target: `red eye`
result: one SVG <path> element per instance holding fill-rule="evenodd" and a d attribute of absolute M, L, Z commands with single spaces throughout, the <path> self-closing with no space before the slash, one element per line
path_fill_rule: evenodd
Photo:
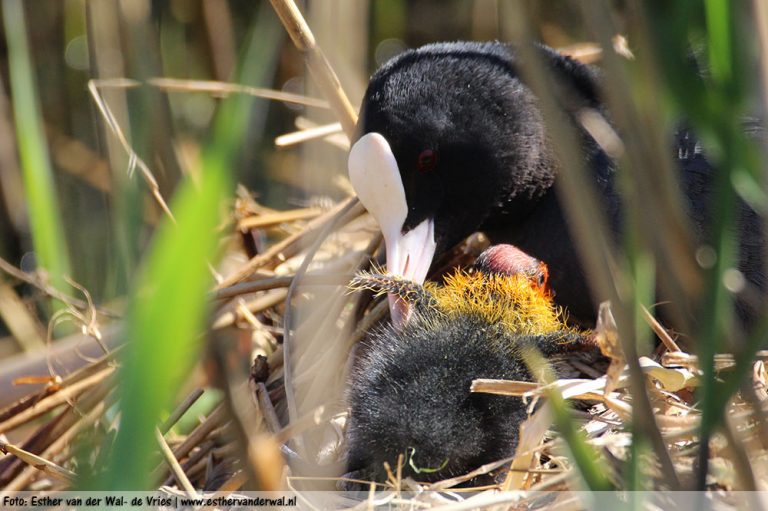
<path fill-rule="evenodd" d="M 418 170 L 424 172 L 430 171 L 434 169 L 437 163 L 438 159 L 438 153 L 431 149 L 425 149 L 419 154 L 417 164 Z"/>

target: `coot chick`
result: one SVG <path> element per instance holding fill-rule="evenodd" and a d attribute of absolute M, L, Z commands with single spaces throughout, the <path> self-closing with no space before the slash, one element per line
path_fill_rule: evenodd
<path fill-rule="evenodd" d="M 470 393 L 470 385 L 476 377 L 532 381 L 532 377 L 522 357 L 526 351 L 536 349 L 545 356 L 582 349 L 584 338 L 581 333 L 564 325 L 561 308 L 553 304 L 538 272 L 528 273 L 529 269 L 540 267 L 538 262 L 512 247 L 505 247 L 482 257 L 492 270 L 459 271 L 447 278 L 443 288 L 432 284 L 425 287 L 393 276 L 364 274 L 355 278 L 355 286 L 396 294 L 414 304 L 412 316 L 401 328 L 388 324 L 370 334 L 352 371 L 348 396 L 350 411 L 347 436 L 349 477 L 379 482 L 388 480 L 384 462 L 395 470 L 399 455 L 403 454 L 402 474 L 423 483 L 468 473 L 484 464 L 511 456 L 515 451 L 520 423 L 528 416 L 521 398 Z M 505 264 L 513 260 L 520 264 Z"/>
<path fill-rule="evenodd" d="M 349 155 L 349 176 L 361 201 L 379 221 L 387 247 L 387 271 L 420 282 L 424 279 L 434 255 L 444 252 L 474 231 L 484 231 L 494 243 L 512 243 L 533 256 L 547 262 L 553 276 L 550 283 L 558 303 L 568 308 L 570 315 L 592 325 L 597 309 L 589 292 L 584 272 L 568 230 L 566 217 L 553 187 L 557 174 L 552 140 L 548 138 L 537 99 L 519 75 L 518 58 L 509 44 L 458 42 L 431 44 L 396 56 L 373 75 L 362 103 L 358 138 Z M 592 69 L 541 45 L 537 51 L 559 86 L 556 92 L 564 109 L 572 115 L 585 106 L 604 112 L 599 96 L 599 80 Z M 707 201 L 712 187 L 712 169 L 698 150 L 696 156 L 683 150 L 686 142 L 677 139 L 673 149 L 680 165 L 691 216 L 701 242 L 707 238 Z M 576 122 L 584 159 L 592 175 L 615 236 L 621 225 L 619 200 L 613 185 L 614 163 Z M 740 266 L 748 281 L 763 288 L 761 226 L 755 214 L 744 208 L 743 219 Z"/>

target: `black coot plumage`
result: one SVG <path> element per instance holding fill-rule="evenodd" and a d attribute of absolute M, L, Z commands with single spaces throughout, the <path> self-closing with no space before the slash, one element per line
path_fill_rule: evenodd
<path fill-rule="evenodd" d="M 520 424 L 527 417 L 526 407 L 519 398 L 470 393 L 470 385 L 475 378 L 493 378 L 531 381 L 532 377 L 522 357 L 526 350 L 534 348 L 546 356 L 583 348 L 584 340 L 581 333 L 563 324 L 560 309 L 552 303 L 545 288 L 546 276 L 539 271 L 543 266 L 514 247 L 505 246 L 485 255 L 480 271 L 456 273 L 448 278 L 444 287 L 430 285 L 425 288 L 412 282 L 385 275 L 361 275 L 356 280 L 357 285 L 395 294 L 416 303 L 411 318 L 399 329 L 390 323 L 369 335 L 353 368 L 348 395 L 350 414 L 348 426 L 348 467 L 350 477 L 381 482 L 387 479 L 384 461 L 395 470 L 399 454 L 404 456 L 403 475 L 422 481 L 435 481 L 466 473 L 483 465 L 513 455 Z"/>
<path fill-rule="evenodd" d="M 590 323 L 597 314 L 564 214 L 553 187 L 557 173 L 553 155 L 553 141 L 548 138 L 536 98 L 518 74 L 518 62 L 514 50 L 504 43 L 437 43 L 406 52 L 386 63 L 371 79 L 362 104 L 358 138 L 349 155 L 350 178 L 362 202 L 378 220 L 386 240 L 388 272 L 423 282 L 434 254 L 445 251 L 475 230 L 485 231 L 493 243 L 511 243 L 549 264 L 552 274 L 551 283 L 557 302 L 567 307 L 571 315 Z M 599 96 L 599 81 L 592 69 L 545 47 L 537 49 L 560 86 L 556 92 L 567 112 L 574 113 L 583 106 L 603 111 Z M 620 230 L 620 204 L 613 187 L 614 164 L 587 133 L 581 129 L 583 156 L 592 172 L 614 234 Z M 679 158 L 693 222 L 706 235 L 704 198 L 693 185 L 711 190 L 711 169 L 705 159 L 691 157 Z M 759 225 L 755 216 L 745 215 L 755 225 L 742 230 L 752 237 L 742 243 L 741 269 L 750 281 L 762 286 L 760 255 Z M 757 247 L 745 256 L 743 247 Z M 675 150 L 683 151 L 680 139 Z"/>

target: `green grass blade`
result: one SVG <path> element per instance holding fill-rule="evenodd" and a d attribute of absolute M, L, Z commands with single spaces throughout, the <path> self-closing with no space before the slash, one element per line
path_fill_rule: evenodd
<path fill-rule="evenodd" d="M 722 423 L 725 406 L 744 375 L 736 372 L 725 387 L 717 383 L 714 362 L 715 353 L 735 348 L 727 343 L 734 330 L 733 297 L 724 282 L 724 275 L 737 264 L 738 242 L 734 228 L 737 218 L 737 195 L 733 184 L 745 175 L 757 176 L 759 171 L 753 148 L 746 140 L 738 118 L 745 113 L 747 76 L 739 70 L 746 46 L 735 24 L 736 5 L 720 0 L 708 0 L 702 5 L 692 2 L 676 2 L 674 9 L 669 2 L 655 1 L 647 4 L 657 45 L 656 52 L 664 74 L 672 101 L 691 122 L 708 149 L 708 157 L 714 163 L 711 243 L 717 257 L 714 266 L 706 271 L 706 291 L 700 313 L 701 320 L 696 338 L 700 363 L 704 376 L 699 395 L 702 414 L 697 488 L 703 490 L 706 486 L 709 457 L 709 439 Z M 692 69 L 688 57 L 691 42 L 704 40 L 708 49 L 708 74 Z M 742 342 L 741 360 L 752 358 L 757 342 Z"/>
<path fill-rule="evenodd" d="M 127 331 L 129 345 L 120 372 L 121 420 L 110 463 L 103 476 L 91 484 L 85 480 L 84 486 L 114 490 L 134 490 L 150 488 L 155 482 L 148 479 L 152 468 L 159 461 L 154 433 L 163 412 L 168 410 L 186 375 L 200 355 L 207 308 L 207 291 L 213 282 L 208 263 L 215 263 L 219 238 L 216 228 L 219 223 L 222 203 L 232 190 L 232 168 L 248 131 L 254 99 L 245 95 L 233 95 L 222 102 L 215 119 L 210 140 L 204 147 L 201 157 L 202 168 L 199 183 L 194 183 L 189 179 L 183 182 L 171 206 L 177 221 L 175 226 L 168 218 L 159 228 L 141 271 L 131 302 Z M 267 80 L 279 41 L 277 20 L 269 10 L 261 9 L 254 31 L 260 38 L 271 36 L 268 44 L 251 44 L 242 56 L 241 79 L 244 83 Z"/>
<path fill-rule="evenodd" d="M 3 16 L 8 49 L 12 103 L 26 200 L 29 209 L 30 229 L 38 266 L 46 270 L 55 286 L 61 289 L 65 284 L 63 277 L 70 273 L 69 258 L 64 235 L 46 138 L 44 134 L 42 118 L 39 107 L 27 36 L 26 21 L 21 0 L 3 0 Z"/>
<path fill-rule="evenodd" d="M 724 0 L 705 0 L 706 22 L 708 37 L 709 61 L 713 78 L 720 83 L 732 79 L 732 50 L 731 15 L 728 1 Z"/>
<path fill-rule="evenodd" d="M 169 408 L 182 382 L 200 353 L 200 339 L 206 315 L 206 292 L 212 281 L 207 262 L 214 259 L 218 242 L 216 227 L 220 220 L 219 215 L 221 202 L 231 187 L 225 163 L 208 159 L 202 174 L 199 190 L 187 179 L 172 204 L 178 224 L 166 220 L 157 233 L 147 260 L 140 273 L 139 282 L 131 304 L 127 332 L 129 346 L 120 371 L 121 420 L 109 468 L 97 488 L 114 490 L 135 490 L 149 488 L 153 482 L 148 480 L 155 458 L 156 446 L 153 433 L 162 412 Z"/>
<path fill-rule="evenodd" d="M 575 426 L 570 413 L 570 407 L 556 387 L 548 387 L 545 394 L 553 414 L 554 422 L 561 436 L 565 441 L 570 451 L 572 460 L 578 468 L 578 472 L 586 485 L 592 491 L 608 491 L 616 489 L 606 475 L 606 472 L 600 464 L 600 457 L 598 452 L 588 444 L 586 438 Z M 523 353 L 523 357 L 531 372 L 545 385 L 549 384 L 555 381 L 554 373 L 545 358 L 534 349 Z"/>

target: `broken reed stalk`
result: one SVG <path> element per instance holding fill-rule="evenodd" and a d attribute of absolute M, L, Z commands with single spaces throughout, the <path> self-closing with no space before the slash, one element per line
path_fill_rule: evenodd
<path fill-rule="evenodd" d="M 73 441 L 75 437 L 87 427 L 99 420 L 103 415 L 107 407 L 106 401 L 100 401 L 90 412 L 79 420 L 64 432 L 42 452 L 39 456 L 45 459 L 49 459 L 69 446 Z M 38 472 L 37 468 L 30 466 L 25 469 L 18 475 L 3 489 L 3 493 L 10 493 L 24 490 Z"/>
<path fill-rule="evenodd" d="M 266 387 L 261 381 L 256 384 L 256 396 L 260 411 L 266 424 L 267 428 L 271 433 L 275 434 L 282 429 L 281 425 Z"/>
<path fill-rule="evenodd" d="M 642 306 L 643 317 L 664 345 L 669 352 L 679 352 L 681 351 L 678 345 L 664 327 L 660 324 L 656 318 L 652 316 L 646 307 Z"/>
<path fill-rule="evenodd" d="M 280 148 L 283 148 L 313 140 L 320 139 L 343 131 L 341 123 L 333 123 L 309 128 L 278 136 L 275 140 L 275 145 Z"/>
<path fill-rule="evenodd" d="M 243 231 L 250 229 L 254 229 L 272 227 L 280 224 L 302 220 L 313 219 L 324 212 L 318 208 L 306 208 L 302 209 L 298 209 L 251 216 L 238 220 L 237 229 Z"/>
<path fill-rule="evenodd" d="M 109 106 L 100 94 L 99 87 L 113 86 L 122 87 L 137 87 L 141 83 L 134 80 L 119 78 L 117 79 L 95 80 L 89 80 L 88 89 L 97 107 L 108 127 L 129 157 L 131 168 L 138 167 L 145 182 L 150 189 L 152 196 L 165 214 L 175 223 L 175 219 L 167 203 L 161 193 L 159 185 L 150 168 L 135 152 L 125 136 L 122 129 L 116 119 Z"/>
<path fill-rule="evenodd" d="M 300 252 L 302 245 L 312 243 L 328 222 L 333 221 L 337 213 L 346 208 L 348 204 L 357 202 L 357 197 L 350 197 L 319 217 L 315 218 L 303 230 L 288 237 L 271 247 L 263 254 L 257 255 L 252 258 L 235 273 L 218 284 L 216 289 L 220 290 L 246 280 L 255 270 L 265 266 L 274 265 Z"/>
<path fill-rule="evenodd" d="M 203 389 L 197 388 L 190 393 L 177 407 L 163 424 L 159 428 L 162 433 L 166 434 L 190 408 L 204 393 Z"/>
<path fill-rule="evenodd" d="M 227 420 L 226 413 L 223 405 L 219 405 L 202 421 L 182 443 L 173 449 L 173 456 L 177 459 L 181 459 L 189 454 L 191 450 L 195 447 L 212 432 Z M 159 466 L 152 472 L 151 480 L 159 480 L 161 475 L 165 473 L 163 466 Z"/>
<path fill-rule="evenodd" d="M 81 394 L 104 380 L 114 372 L 114 367 L 109 367 L 97 373 L 62 389 L 35 403 L 30 407 L 16 414 L 0 424 L 0 434 L 15 428 L 56 408 L 61 405 L 69 403 Z"/>
<path fill-rule="evenodd" d="M 231 326 L 253 314 L 269 309 L 283 302 L 288 294 L 286 288 L 280 288 L 248 300 L 238 298 L 233 306 L 231 303 L 224 307 L 215 317 L 211 325 L 211 330 L 216 330 Z"/>
<path fill-rule="evenodd" d="M 72 403 L 50 420 L 35 430 L 24 443 L 22 447 L 26 450 L 37 453 L 41 456 L 47 458 L 58 455 L 61 450 L 55 447 L 62 435 L 66 436 L 68 431 L 82 421 L 82 417 L 95 408 L 100 407 L 107 408 L 109 404 L 105 406 L 105 402 L 110 403 L 114 401 L 114 394 L 110 394 L 113 388 L 113 380 L 104 380 L 93 388 L 85 392 Z M 18 464 L 15 468 L 8 464 L 7 459 L 0 463 L 2 470 L 2 482 L 15 481 L 20 475 L 21 468 Z"/>
<path fill-rule="evenodd" d="M 308 67 L 319 88 L 323 91 L 340 123 L 342 124 L 344 131 L 351 140 L 355 133 L 357 121 L 357 114 L 342 87 L 337 76 L 320 47 L 316 43 L 315 38 L 304 18 L 293 0 L 270 0 L 273 7 L 297 49 L 303 54 Z"/>
<path fill-rule="evenodd" d="M 202 460 L 212 452 L 216 442 L 212 440 L 205 440 L 192 451 L 189 456 L 181 466 L 185 474 L 190 474 L 194 467 Z M 168 486 L 172 484 L 175 478 L 174 474 L 170 473 L 161 486 Z"/>
<path fill-rule="evenodd" d="M 28 273 L 16 267 L 4 259 L 0 257 L 0 270 L 20 281 L 24 282 L 35 287 L 47 295 L 75 308 L 84 310 L 89 308 L 87 301 L 76 298 L 64 293 L 41 278 L 35 273 Z M 115 312 L 97 307 L 96 311 L 101 314 L 111 317 L 119 317 Z"/>
<path fill-rule="evenodd" d="M 162 77 L 163 78 L 148 78 L 147 83 L 156 87 L 161 90 L 172 92 L 206 92 L 218 95 L 233 93 L 247 94 L 259 98 L 319 108 L 329 108 L 328 102 L 323 100 L 286 92 L 270 89 L 217 81 L 175 79 Z"/>
<path fill-rule="evenodd" d="M 255 292 L 280 288 L 288 288 L 293 279 L 293 275 L 277 276 L 243 282 L 215 291 L 215 298 L 221 300 Z M 302 281 L 302 285 L 329 286 L 344 286 L 352 279 L 353 275 L 349 274 L 328 274 L 321 273 L 317 274 L 306 274 Z"/>
<path fill-rule="evenodd" d="M 75 473 L 33 453 L 27 451 L 14 445 L 0 442 L 0 452 L 13 455 L 31 467 L 41 471 L 49 475 L 54 478 L 67 483 L 72 483 L 76 477 Z"/>
<path fill-rule="evenodd" d="M 189 480 L 187 476 L 165 440 L 160 430 L 155 427 L 155 437 L 161 452 L 175 478 L 190 497 L 196 496 L 196 490 Z"/>

